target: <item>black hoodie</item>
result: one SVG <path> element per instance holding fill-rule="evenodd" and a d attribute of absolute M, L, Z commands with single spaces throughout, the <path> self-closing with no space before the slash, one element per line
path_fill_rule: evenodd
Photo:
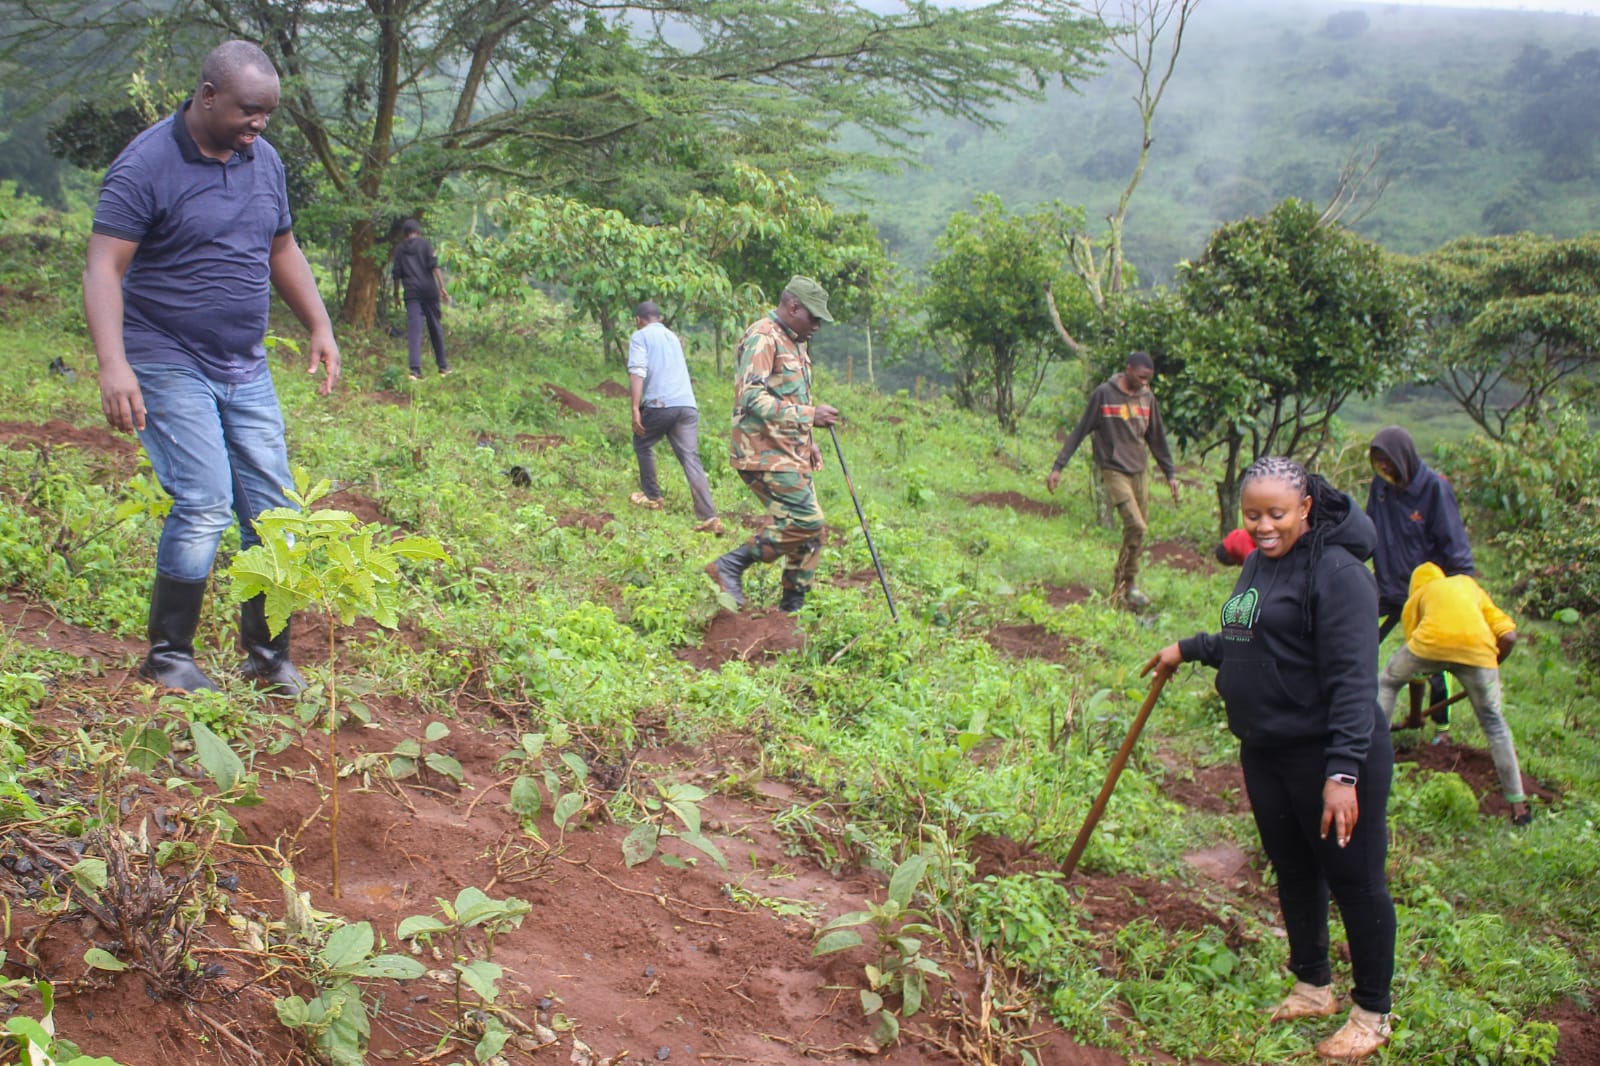
<path fill-rule="evenodd" d="M 1224 700 L 1230 729 L 1246 748 L 1272 748 L 1317 743 L 1325 750 L 1325 773 L 1359 775 L 1381 716 L 1377 702 L 1378 673 L 1377 594 L 1375 578 L 1363 563 L 1371 556 L 1376 540 L 1373 524 L 1348 495 L 1338 493 L 1338 504 L 1313 508 L 1311 523 L 1326 530 L 1314 575 L 1311 571 L 1312 531 L 1303 534 L 1284 557 L 1268 558 L 1259 550 L 1248 556 L 1232 596 L 1222 608 L 1220 632 L 1202 633 L 1178 643 L 1184 661 L 1201 661 L 1218 669 L 1216 688 Z M 1310 631 L 1303 608 L 1306 596 L 1311 596 Z M 1325 484 L 1321 494 L 1335 495 Z"/>

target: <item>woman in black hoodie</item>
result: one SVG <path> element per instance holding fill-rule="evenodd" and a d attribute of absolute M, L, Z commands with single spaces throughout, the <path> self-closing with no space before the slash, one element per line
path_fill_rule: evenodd
<path fill-rule="evenodd" d="M 1230 729 L 1238 739 L 1246 787 L 1264 849 L 1276 871 L 1295 985 L 1273 1014 L 1274 1020 L 1331 1015 L 1339 1009 L 1329 960 L 1328 913 L 1329 896 L 1338 901 L 1348 937 L 1353 970 L 1352 1009 L 1344 1027 L 1316 1047 L 1320 1056 L 1347 1061 L 1379 1049 L 1388 1039 L 1395 938 L 1395 911 L 1385 881 L 1386 809 L 1394 757 L 1377 699 L 1376 582 L 1365 564 L 1376 542 L 1373 524 L 1351 498 L 1289 459 L 1268 457 L 1251 464 L 1240 485 L 1243 521 L 1256 543 L 1222 612 L 1219 632 L 1198 634 L 1161 649 L 1144 667 L 1168 677 L 1182 661 L 1197 661 L 1215 667 Z"/>

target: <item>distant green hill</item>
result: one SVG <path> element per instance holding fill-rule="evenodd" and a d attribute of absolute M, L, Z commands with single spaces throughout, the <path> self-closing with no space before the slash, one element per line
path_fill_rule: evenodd
<path fill-rule="evenodd" d="M 1127 248 L 1146 281 L 1166 280 L 1176 262 L 1195 255 L 1218 223 L 1256 213 L 1289 195 L 1325 202 L 1347 157 L 1364 149 L 1381 149 L 1378 172 L 1391 180 L 1376 209 L 1354 227 L 1394 251 L 1417 254 L 1465 233 L 1539 232 L 1560 236 L 1600 228 L 1600 204 L 1595 185 L 1595 143 L 1600 134 L 1600 17 L 1370 5 L 1305 5 L 1259 0 L 1215 0 L 1202 6 L 1192 24 L 1178 70 L 1158 113 L 1152 155 L 1128 219 Z M 1014 209 L 1054 199 L 1085 207 L 1092 223 L 1113 208 L 1137 155 L 1139 130 L 1130 66 L 1118 56 L 1108 56 L 1106 73 L 1076 93 L 1054 90 L 1047 102 L 1005 108 L 999 131 L 950 122 L 931 123 L 920 168 L 893 178 L 865 178 L 862 194 L 871 215 L 906 263 L 922 266 L 951 213 L 969 208 L 974 193 L 995 191 Z"/>

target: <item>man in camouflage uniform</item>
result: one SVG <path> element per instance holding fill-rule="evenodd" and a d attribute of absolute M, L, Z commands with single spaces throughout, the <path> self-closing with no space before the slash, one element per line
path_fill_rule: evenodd
<path fill-rule="evenodd" d="M 831 322 L 825 289 L 811 277 L 795 276 L 788 283 L 775 310 L 749 327 L 739 343 L 735 372 L 735 404 L 732 423 L 731 463 L 765 506 L 773 521 L 744 544 L 707 565 L 707 574 L 742 607 L 745 602 L 741 576 L 752 564 L 785 558 L 780 609 L 789 614 L 800 610 L 812 582 L 820 553 L 823 518 L 813 487 L 813 472 L 822 467 L 822 455 L 812 436 L 813 427 L 825 428 L 838 422 L 837 409 L 812 402 L 811 365 L 806 343 L 823 322 Z"/>

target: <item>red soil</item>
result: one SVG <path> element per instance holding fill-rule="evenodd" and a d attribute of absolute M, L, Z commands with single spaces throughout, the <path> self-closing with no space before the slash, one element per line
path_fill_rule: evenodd
<path fill-rule="evenodd" d="M 582 398 L 563 388 L 547 382 L 543 386 L 551 396 L 560 406 L 573 413 L 583 415 L 595 415 L 598 411 L 597 406 L 591 402 Z"/>
<path fill-rule="evenodd" d="M 1016 492 L 1007 491 L 976 494 L 965 496 L 966 501 L 975 505 L 999 507 L 1008 507 L 1020 513 L 1027 513 L 1046 516 L 1054 516 L 1062 514 L 1064 510 L 1061 506 L 1032 498 Z"/>

